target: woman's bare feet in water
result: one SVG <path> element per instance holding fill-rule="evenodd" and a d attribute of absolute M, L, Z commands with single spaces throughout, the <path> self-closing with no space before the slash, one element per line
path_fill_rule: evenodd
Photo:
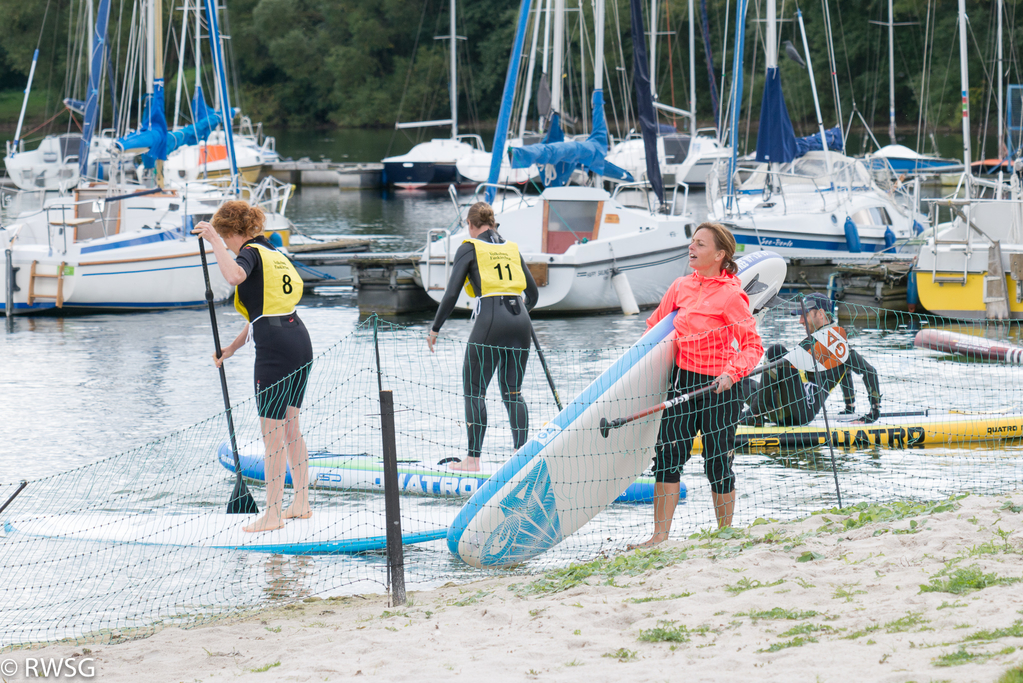
<path fill-rule="evenodd" d="M 631 544 L 627 545 L 627 550 L 644 549 L 655 547 L 668 539 L 668 535 L 666 534 L 655 533 L 652 537 L 643 543 Z"/>
<path fill-rule="evenodd" d="M 259 518 L 256 522 L 247 526 L 243 527 L 243 531 L 251 533 L 270 531 L 283 528 L 285 524 L 284 519 L 278 515 L 272 515 L 268 513 Z"/>
<path fill-rule="evenodd" d="M 284 510 L 283 515 L 284 519 L 309 519 L 312 515 L 311 508 L 307 505 L 302 508 L 299 508 L 293 504 Z"/>
<path fill-rule="evenodd" d="M 479 472 L 481 468 L 480 463 L 482 458 L 476 457 L 466 457 L 465 459 L 459 462 L 452 462 L 447 465 L 450 471 L 470 472 Z"/>

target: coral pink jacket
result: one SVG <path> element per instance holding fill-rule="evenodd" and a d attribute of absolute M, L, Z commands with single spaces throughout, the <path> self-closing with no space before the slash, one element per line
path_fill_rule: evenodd
<path fill-rule="evenodd" d="M 659 305 L 646 321 L 648 330 L 673 311 L 679 311 L 674 320 L 677 366 L 693 372 L 717 377 L 726 372 L 734 382 L 749 374 L 763 354 L 762 342 L 749 309 L 749 299 L 742 289 L 740 279 L 723 270 L 718 277 L 706 278 L 695 272 L 677 279 L 668 289 Z"/>

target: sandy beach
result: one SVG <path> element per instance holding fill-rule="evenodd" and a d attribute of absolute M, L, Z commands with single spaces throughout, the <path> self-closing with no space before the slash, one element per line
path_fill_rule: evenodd
<path fill-rule="evenodd" d="M 880 681 L 905 683 L 909 681 L 1023 681 L 1023 493 L 1006 496 L 967 496 L 931 503 L 897 503 L 823 512 L 793 523 L 759 520 L 748 528 L 676 536 L 655 550 L 627 552 L 542 575 L 493 578 L 409 594 L 406 606 L 390 607 L 386 595 L 315 598 L 189 629 L 167 628 L 149 637 L 11 651 L 0 655 L 3 681 L 24 680 L 26 666 L 52 657 L 74 658 L 78 667 L 100 681 L 340 681 L 367 678 L 384 681 L 519 680 L 581 681 Z"/>

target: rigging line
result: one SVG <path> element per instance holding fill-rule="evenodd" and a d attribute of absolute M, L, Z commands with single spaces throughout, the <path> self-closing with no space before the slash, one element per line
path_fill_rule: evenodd
<path fill-rule="evenodd" d="M 399 102 L 396 120 L 400 122 L 405 100 L 411 79 L 414 66 L 416 62 L 416 56 L 425 19 L 426 10 L 430 0 L 424 0 L 420 21 L 409 62 L 406 78 L 401 98 Z M 385 157 L 390 155 L 397 129 L 392 131 L 391 139 L 388 145 Z"/>

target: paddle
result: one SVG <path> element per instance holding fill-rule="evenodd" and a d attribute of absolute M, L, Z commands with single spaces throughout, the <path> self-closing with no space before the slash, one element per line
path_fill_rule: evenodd
<path fill-rule="evenodd" d="M 227 384 L 225 369 L 222 362 L 219 371 L 236 473 L 236 482 L 228 503 L 227 514 L 253 514 L 258 513 L 258 507 L 242 478 L 240 461 Z M 210 281 L 203 237 L 199 237 L 199 247 L 206 289 L 205 295 L 210 315 L 217 359 L 222 355 L 222 351 L 215 311 L 214 299 Z"/>
<path fill-rule="evenodd" d="M 531 325 L 531 333 L 533 342 L 537 352 L 538 357 L 540 361 L 553 394 L 553 396 L 559 411 L 564 410 L 556 389 L 555 384 L 540 345 L 538 338 L 535 331 Z"/>
<path fill-rule="evenodd" d="M 709 392 L 716 388 L 716 382 L 675 398 L 668 400 L 625 417 L 609 420 L 605 417 L 601 418 L 599 430 L 602 437 L 607 438 L 612 429 L 616 429 L 631 422 L 659 411 L 684 403 Z M 752 370 L 748 376 L 752 376 L 789 362 L 789 353 L 786 356 Z"/>

